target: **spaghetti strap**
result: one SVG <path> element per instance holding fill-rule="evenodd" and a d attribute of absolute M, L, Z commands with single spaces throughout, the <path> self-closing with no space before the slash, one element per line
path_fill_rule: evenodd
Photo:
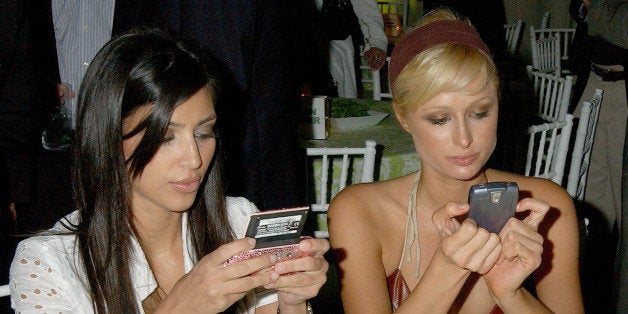
<path fill-rule="evenodd" d="M 412 259 L 411 252 L 412 246 L 416 244 L 415 255 L 415 278 L 419 278 L 420 257 L 419 238 L 417 220 L 416 197 L 418 185 L 420 178 L 420 169 L 416 174 L 412 190 L 409 198 L 407 216 L 402 254 L 398 268 L 400 270 L 405 257 L 407 259 L 407 263 L 411 263 Z"/>

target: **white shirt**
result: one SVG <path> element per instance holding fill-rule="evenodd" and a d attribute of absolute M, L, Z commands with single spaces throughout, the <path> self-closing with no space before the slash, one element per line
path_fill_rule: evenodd
<path fill-rule="evenodd" d="M 19 242 L 11 267 L 10 275 L 11 307 L 22 313 L 93 313 L 94 310 L 86 275 L 83 268 L 75 235 L 49 235 L 45 236 L 35 236 Z M 132 241 L 134 259 L 131 262 L 131 281 L 134 289 L 138 308 L 142 309 L 141 302 L 156 289 L 157 283 L 137 239 L 133 236 Z M 230 222 L 237 239 L 244 236 L 250 214 L 258 211 L 254 204 L 242 197 L 227 197 L 227 208 Z M 182 226 L 184 265 L 186 274 L 192 269 L 195 258 L 191 256 L 192 246 L 188 232 L 186 215 L 184 213 Z M 252 297 L 245 313 L 253 314 L 257 307 L 278 301 L 276 293 L 267 290 Z M 61 223 L 66 219 L 70 222 L 76 224 L 78 220 L 78 210 L 63 218 L 50 230 L 54 232 L 68 231 Z"/>
<path fill-rule="evenodd" d="M 358 18 L 362 32 L 364 36 L 365 44 L 363 48 L 362 53 L 369 50 L 373 47 L 378 48 L 386 52 L 387 50 L 388 39 L 384 31 L 384 24 L 382 14 L 378 6 L 377 1 L 371 0 L 352 0 L 353 8 L 355 13 Z"/>
<path fill-rule="evenodd" d="M 115 0 L 51 0 L 52 13 L 55 35 L 60 77 L 62 82 L 69 83 L 73 91 L 77 94 L 87 68 L 96 54 L 111 37 L 115 4 Z M 66 107 L 72 118 L 72 126 L 75 127 L 76 121 L 76 114 L 77 96 Z"/>

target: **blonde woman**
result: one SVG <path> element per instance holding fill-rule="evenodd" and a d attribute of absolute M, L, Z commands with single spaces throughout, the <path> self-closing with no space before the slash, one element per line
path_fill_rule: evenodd
<path fill-rule="evenodd" d="M 328 218 L 331 244 L 339 264 L 343 305 L 348 313 L 440 313 L 449 312 L 472 313 L 510 312 L 519 313 L 582 313 L 583 309 L 578 270 L 578 231 L 575 209 L 570 196 L 559 186 L 548 180 L 522 176 L 484 167 L 495 147 L 498 116 L 499 86 L 497 72 L 488 48 L 471 25 L 451 12 L 441 9 L 430 13 L 397 44 L 392 54 L 390 77 L 393 88 L 393 109 L 400 124 L 412 136 L 420 161 L 420 172 L 387 181 L 354 185 L 342 191 L 331 203 Z M 471 185 L 494 181 L 509 181 L 518 183 L 520 191 L 516 218 L 511 218 L 497 235 L 479 227 L 473 220 L 467 218 L 469 207 L 467 199 Z M 522 283 L 531 275 L 533 281 L 532 288 L 525 288 Z"/>

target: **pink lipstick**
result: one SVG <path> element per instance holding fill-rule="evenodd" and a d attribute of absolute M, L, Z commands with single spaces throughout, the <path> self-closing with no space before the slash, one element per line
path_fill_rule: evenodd
<path fill-rule="evenodd" d="M 453 161 L 456 164 L 460 166 L 466 166 L 470 165 L 478 158 L 478 154 L 474 154 L 474 155 L 467 156 L 449 157 L 447 158 Z"/>
<path fill-rule="evenodd" d="M 198 189 L 200 185 L 200 180 L 193 180 L 195 181 L 190 181 L 174 182 L 170 183 L 171 187 L 177 191 L 185 193 L 189 193 L 196 192 Z"/>

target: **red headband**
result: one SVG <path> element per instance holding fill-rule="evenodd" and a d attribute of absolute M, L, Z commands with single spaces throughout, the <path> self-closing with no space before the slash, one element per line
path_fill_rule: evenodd
<path fill-rule="evenodd" d="M 484 52 L 487 56 L 491 57 L 490 50 L 474 29 L 468 24 L 459 20 L 440 20 L 429 23 L 406 34 L 395 46 L 392 52 L 389 69 L 389 79 L 392 87 L 399 74 L 412 58 L 431 47 L 445 43 L 459 43 L 474 47 Z"/>

